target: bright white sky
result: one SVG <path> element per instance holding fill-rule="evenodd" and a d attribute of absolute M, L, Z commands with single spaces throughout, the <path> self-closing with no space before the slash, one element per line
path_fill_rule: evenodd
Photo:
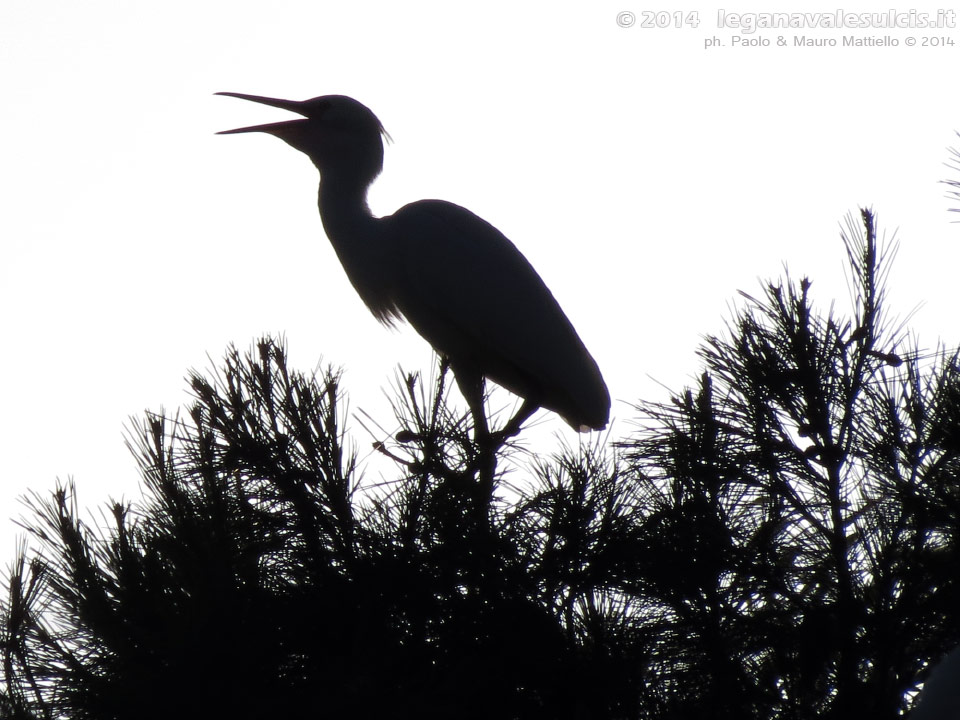
<path fill-rule="evenodd" d="M 847 307 L 839 227 L 847 212 L 872 204 L 887 234 L 896 231 L 902 245 L 891 279 L 893 309 L 903 315 L 923 303 L 913 322 L 924 347 L 960 342 L 955 320 L 960 233 L 945 197 L 947 147 L 959 143 L 960 97 L 956 90 L 960 30 L 766 30 L 748 36 L 769 38 L 770 47 L 731 48 L 737 29 L 718 27 L 717 7 L 699 6 L 699 27 L 641 28 L 647 8 L 634 2 L 505 1 L 466 5 L 437 2 L 162 2 L 7 0 L 0 8 L 0 202 L 3 413 L 0 417 L 0 564 L 12 558 L 19 495 L 73 476 L 83 505 L 139 496 L 138 477 L 121 435 L 131 416 L 187 403 L 185 372 L 219 360 L 230 341 L 244 348 L 263 333 L 286 333 L 295 366 L 309 371 L 322 359 L 344 366 L 352 411 L 362 408 L 393 429 L 384 393 L 399 363 L 409 370 L 433 368 L 429 347 L 410 329 L 391 334 L 375 322 L 349 285 L 322 231 L 315 205 L 316 173 L 309 161 L 273 137 L 213 135 L 218 130 L 283 119 L 285 112 L 211 94 L 233 91 L 300 99 L 337 92 L 354 96 L 375 110 L 395 140 L 370 201 L 382 215 L 412 200 L 435 196 L 467 206 L 503 230 L 538 268 L 598 361 L 615 399 L 613 437 L 630 433 L 634 401 L 664 399 L 700 373 L 694 351 L 704 334 L 720 332 L 737 289 L 756 292 L 759 280 L 779 276 L 786 261 L 794 275 L 810 274 L 818 300 Z M 794 38 L 895 37 L 898 47 L 793 47 Z M 576 437 L 555 417 L 542 412 L 537 449 L 545 453 Z M 785 12 L 862 12 L 873 8 L 799 3 Z M 947 37 L 954 46 L 907 47 L 906 38 Z M 921 2 L 895 9 L 932 12 L 950 5 Z M 370 437 L 352 420 L 353 435 L 367 455 Z M 636 14 L 633 28 L 617 25 L 623 10 Z M 757 9 L 726 5 L 728 15 Z"/>

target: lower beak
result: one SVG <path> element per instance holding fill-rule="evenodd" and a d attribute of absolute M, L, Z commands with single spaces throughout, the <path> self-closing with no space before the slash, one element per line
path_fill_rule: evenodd
<path fill-rule="evenodd" d="M 233 134 L 255 132 L 265 132 L 282 138 L 288 131 L 299 127 L 308 122 L 305 118 L 293 120 L 271 123 L 245 127 L 222 131 L 217 132 L 216 134 Z"/>

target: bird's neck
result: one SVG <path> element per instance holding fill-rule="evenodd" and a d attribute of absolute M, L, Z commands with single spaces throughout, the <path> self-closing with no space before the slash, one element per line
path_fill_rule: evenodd
<path fill-rule="evenodd" d="M 367 201 L 367 189 L 370 184 L 333 175 L 321 177 L 318 201 L 320 215 L 326 234 L 340 254 L 342 244 L 353 244 L 360 241 L 374 220 Z"/>
<path fill-rule="evenodd" d="M 369 183 L 343 183 L 328 175 L 322 177 L 319 192 L 319 209 L 324 229 L 349 279 L 365 303 L 377 319 L 390 325 L 399 314 L 392 296 L 390 269 L 392 265 L 389 243 L 385 241 L 383 221 L 373 216 L 367 204 L 366 190 Z"/>

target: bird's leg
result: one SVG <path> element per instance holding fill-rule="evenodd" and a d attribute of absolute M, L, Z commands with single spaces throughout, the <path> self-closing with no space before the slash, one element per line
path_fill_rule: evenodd
<path fill-rule="evenodd" d="M 458 386 L 468 405 L 474 420 L 474 441 L 479 444 L 484 438 L 490 436 L 488 424 L 486 419 L 483 399 L 484 389 L 484 379 L 481 374 L 473 370 L 452 364 L 455 378 Z"/>
<path fill-rule="evenodd" d="M 495 451 L 498 444 L 490 433 L 483 402 L 484 388 L 484 379 L 482 375 L 453 365 L 454 374 L 461 392 L 466 400 L 474 420 L 474 443 L 477 449 L 481 500 L 485 503 L 489 503 L 493 490 L 496 465 L 496 456 Z"/>
<path fill-rule="evenodd" d="M 496 444 L 500 444 L 507 439 L 516 435 L 520 432 L 523 423 L 539 409 L 539 405 L 525 398 L 520 408 L 517 412 L 503 428 L 493 434 Z"/>
<path fill-rule="evenodd" d="M 474 442 L 479 443 L 486 441 L 490 436 L 489 428 L 485 414 L 482 396 L 483 391 L 481 383 L 481 388 L 475 403 L 468 399 L 468 401 L 474 421 Z"/>
<path fill-rule="evenodd" d="M 471 412 L 474 418 L 474 443 L 479 453 L 480 475 L 481 483 L 488 493 L 492 493 L 496 459 L 495 452 L 499 442 L 490 432 L 486 417 L 483 402 L 483 381 L 481 378 L 479 390 L 473 399 L 468 398 L 468 404 L 471 408 Z"/>

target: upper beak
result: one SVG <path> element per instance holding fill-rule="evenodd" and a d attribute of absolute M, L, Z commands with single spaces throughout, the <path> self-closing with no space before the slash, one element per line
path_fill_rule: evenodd
<path fill-rule="evenodd" d="M 247 94 L 228 92 L 219 92 L 215 95 L 234 97 L 276 107 L 305 115 L 302 109 L 303 102 Z M 266 132 L 272 134 L 277 134 L 286 128 L 303 123 L 303 120 L 290 120 L 221 131 L 216 134 L 230 134 L 252 132 Z"/>

